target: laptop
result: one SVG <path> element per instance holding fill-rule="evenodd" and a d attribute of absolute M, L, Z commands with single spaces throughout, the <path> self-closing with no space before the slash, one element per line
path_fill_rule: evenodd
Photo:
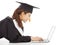
<path fill-rule="evenodd" d="M 52 26 L 47 37 L 47 38 L 42 41 L 31 41 L 34 42 L 46 43 L 50 42 L 50 41 L 55 30 L 56 26 Z"/>

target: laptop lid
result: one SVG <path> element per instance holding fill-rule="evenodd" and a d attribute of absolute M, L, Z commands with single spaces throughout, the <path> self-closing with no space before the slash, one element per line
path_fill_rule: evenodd
<path fill-rule="evenodd" d="M 47 37 L 47 41 L 48 39 L 50 41 L 52 37 L 55 30 L 56 26 L 52 26 Z"/>

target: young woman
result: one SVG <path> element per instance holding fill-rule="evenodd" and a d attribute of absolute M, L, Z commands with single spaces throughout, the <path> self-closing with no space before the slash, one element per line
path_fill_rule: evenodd
<path fill-rule="evenodd" d="M 32 13 L 33 9 L 34 8 L 38 8 L 25 3 L 17 2 L 21 4 L 14 12 L 12 18 L 10 17 L 9 16 L 4 19 L 0 21 L 0 38 L 4 38 L 3 37 L 7 39 L 8 40 L 13 43 L 20 42 L 24 42 L 37 41 L 42 41 L 44 40 L 40 37 L 37 37 L 25 36 L 22 35 L 23 29 L 24 28 L 22 22 L 22 21 L 25 22 L 28 20 L 30 20 L 30 17 Z"/>

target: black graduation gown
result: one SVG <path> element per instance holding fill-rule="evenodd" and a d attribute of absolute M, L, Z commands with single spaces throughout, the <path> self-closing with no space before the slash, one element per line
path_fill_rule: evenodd
<path fill-rule="evenodd" d="M 9 17 L 6 17 L 6 18 L 0 21 L 0 38 L 4 37 L 5 38 L 9 40 L 9 42 L 13 43 L 22 42 L 30 42 L 31 41 L 31 37 L 29 36 L 22 36 L 19 32 L 15 26 L 13 22 L 13 19 Z"/>

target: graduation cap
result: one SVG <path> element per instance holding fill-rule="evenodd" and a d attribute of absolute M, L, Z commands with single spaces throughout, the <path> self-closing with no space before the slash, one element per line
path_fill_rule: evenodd
<path fill-rule="evenodd" d="M 35 8 L 40 9 L 37 7 L 33 6 L 26 3 L 24 3 L 16 1 L 16 2 L 22 4 L 17 8 L 22 8 L 22 9 L 31 13 L 32 13 L 34 7 Z"/>

